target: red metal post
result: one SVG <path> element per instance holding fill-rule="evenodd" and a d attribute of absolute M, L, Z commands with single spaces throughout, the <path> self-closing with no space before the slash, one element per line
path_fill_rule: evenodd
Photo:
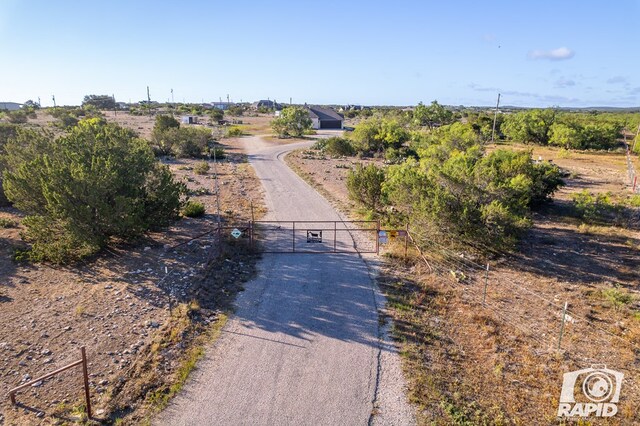
<path fill-rule="evenodd" d="M 634 176 L 633 186 L 633 190 L 631 191 L 635 192 L 637 184 L 637 176 Z"/>
<path fill-rule="evenodd" d="M 90 396 L 88 373 L 86 352 L 84 345 L 81 349 L 82 360 L 83 374 L 86 405 L 88 419 L 92 419 L 92 414 Z"/>

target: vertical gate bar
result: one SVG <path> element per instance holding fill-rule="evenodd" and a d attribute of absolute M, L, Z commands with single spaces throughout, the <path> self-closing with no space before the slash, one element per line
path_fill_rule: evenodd
<path fill-rule="evenodd" d="M 86 351 L 84 345 L 81 349 L 82 362 L 83 372 L 84 385 L 86 404 L 87 415 L 89 420 L 92 418 L 92 414 L 90 396 L 89 386 L 88 373 L 87 364 Z"/>
<path fill-rule="evenodd" d="M 253 218 L 249 225 L 250 241 L 250 249 L 253 250 L 253 229 L 254 223 Z"/>
<path fill-rule="evenodd" d="M 334 254 L 337 250 L 337 221 L 334 221 Z"/>
<path fill-rule="evenodd" d="M 376 223 L 377 228 L 376 231 L 375 240 L 376 238 L 376 254 L 379 254 L 379 245 L 380 225 L 380 220 L 378 219 Z"/>
<path fill-rule="evenodd" d="M 293 229 L 292 238 L 292 245 L 293 249 L 292 252 L 295 253 L 295 221 L 292 221 L 292 231 Z"/>

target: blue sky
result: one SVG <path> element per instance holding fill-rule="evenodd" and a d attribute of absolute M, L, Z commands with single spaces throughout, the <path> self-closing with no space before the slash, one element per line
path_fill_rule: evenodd
<path fill-rule="evenodd" d="M 0 0 L 0 100 L 21 102 L 40 97 L 43 105 L 52 105 L 51 96 L 55 95 L 58 104 L 79 104 L 85 94 L 114 94 L 119 101 L 138 101 L 146 98 L 146 85 L 150 86 L 152 100 L 167 101 L 173 88 L 175 101 L 197 102 L 229 97 L 234 101 L 251 101 L 267 98 L 293 102 L 408 105 L 435 100 L 448 105 L 493 105 L 499 91 L 502 95 L 501 104 L 523 106 L 640 106 L 640 39 L 634 23 L 640 12 L 640 0 L 597 1 L 593 0 L 482 1 L 339 1 L 329 0 L 319 1 L 142 1 Z"/>

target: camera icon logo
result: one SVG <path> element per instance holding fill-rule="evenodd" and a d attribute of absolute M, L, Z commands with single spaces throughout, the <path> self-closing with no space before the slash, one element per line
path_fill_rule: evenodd
<path fill-rule="evenodd" d="M 558 417 L 572 417 L 576 416 L 587 417 L 591 415 L 598 417 L 611 417 L 617 413 L 617 405 L 619 401 L 624 374 L 607 368 L 603 365 L 594 365 L 589 368 L 568 372 L 563 375 L 563 384 L 557 413 Z"/>

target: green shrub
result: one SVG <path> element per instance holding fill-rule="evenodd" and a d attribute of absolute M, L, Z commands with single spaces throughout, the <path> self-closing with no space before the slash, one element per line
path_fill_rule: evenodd
<path fill-rule="evenodd" d="M 8 119 L 10 123 L 15 124 L 22 124 L 27 123 L 28 119 L 28 115 L 26 111 L 22 110 L 18 110 L 14 111 L 11 111 L 6 113 Z"/>
<path fill-rule="evenodd" d="M 337 137 L 332 137 L 327 139 L 323 149 L 326 154 L 333 157 L 352 156 L 355 154 L 355 150 L 348 139 Z"/>
<path fill-rule="evenodd" d="M 204 161 L 202 162 L 198 162 L 193 168 L 194 173 L 198 174 L 199 175 L 206 175 L 210 169 L 210 167 L 208 163 Z"/>
<path fill-rule="evenodd" d="M 58 140 L 46 133 L 22 130 L 8 143 L 2 160 L 6 165 L 4 186 L 8 199 L 28 215 L 23 222 L 25 240 L 32 243 L 31 255 L 34 260 L 44 260 L 60 263 L 66 262 L 96 253 L 114 238 L 129 240 L 137 237 L 149 230 L 166 226 L 178 217 L 186 187 L 182 184 L 175 182 L 169 169 L 156 161 L 146 142 L 135 137 L 133 132 L 97 119 L 88 119 L 81 122 Z"/>
<path fill-rule="evenodd" d="M 205 154 L 208 149 L 209 142 L 213 139 L 210 130 L 200 127 L 171 127 L 161 131 L 153 131 L 151 143 L 153 150 L 156 155 L 172 155 L 183 158 L 200 158 Z"/>
<path fill-rule="evenodd" d="M 244 106 L 238 105 L 232 105 L 227 109 L 228 115 L 235 116 L 242 116 L 245 110 Z"/>
<path fill-rule="evenodd" d="M 411 156 L 402 163 L 388 167 L 382 189 L 382 199 L 387 206 L 393 208 L 393 214 L 388 218 L 398 225 L 406 221 L 421 227 L 434 238 L 446 241 L 464 240 L 473 241 L 498 250 L 511 249 L 519 236 L 530 226 L 530 211 L 546 201 L 562 183 L 560 169 L 549 163 L 535 164 L 531 158 L 531 153 L 500 149 L 487 154 L 477 134 L 471 126 L 457 123 L 421 134 L 414 144 L 420 161 Z"/>
<path fill-rule="evenodd" d="M 214 147 L 209 150 L 209 154 L 210 158 L 215 158 L 216 160 L 220 160 L 226 158 L 226 151 L 221 147 Z"/>
<path fill-rule="evenodd" d="M 216 123 L 224 118 L 224 111 L 220 109 L 216 108 L 213 108 L 209 113 L 209 115 L 211 119 L 214 123 Z"/>
<path fill-rule="evenodd" d="M 244 135 L 242 128 L 238 126 L 230 126 L 232 127 L 228 128 L 225 135 L 227 138 L 240 137 Z"/>
<path fill-rule="evenodd" d="M 302 107 L 292 106 L 283 108 L 279 117 L 274 118 L 271 123 L 272 129 L 277 136 L 281 138 L 290 137 L 301 137 L 312 127 L 312 122 L 308 111 Z"/>
<path fill-rule="evenodd" d="M 369 210 L 378 211 L 382 204 L 382 185 L 385 179 L 385 174 L 383 169 L 379 168 L 373 164 L 363 167 L 362 164 L 358 164 L 355 169 L 349 172 L 347 176 L 347 187 L 350 197 Z"/>
<path fill-rule="evenodd" d="M 17 132 L 18 126 L 14 124 L 10 124 L 0 123 L 0 156 L 4 149 L 4 147 L 9 139 L 15 137 Z M 10 204 L 4 193 L 2 186 L 2 178 L 4 167 L 3 163 L 4 162 L 0 161 L 0 207 L 9 205 Z"/>
<path fill-rule="evenodd" d="M 602 294 L 605 300 L 606 300 L 615 308 L 613 309 L 618 309 L 624 306 L 628 305 L 633 302 L 634 299 L 632 295 L 628 293 L 617 288 L 609 288 L 602 291 Z"/>
<path fill-rule="evenodd" d="M 188 201 L 182 211 L 183 216 L 194 218 L 203 216 L 205 213 L 205 208 L 203 204 L 198 202 L 192 201 Z"/>
<path fill-rule="evenodd" d="M 180 122 L 172 116 L 168 115 L 156 115 L 155 122 L 153 130 L 154 133 L 158 132 L 159 133 L 163 132 L 171 128 L 180 128 Z"/>
<path fill-rule="evenodd" d="M 17 226 L 17 222 L 13 220 L 5 218 L 0 218 L 0 228 L 13 228 Z"/>
<path fill-rule="evenodd" d="M 576 211 L 579 217 L 589 223 L 598 223 L 606 220 L 607 217 L 619 211 L 620 207 L 612 202 L 610 193 L 604 193 L 592 194 L 586 189 L 572 196 Z"/>

